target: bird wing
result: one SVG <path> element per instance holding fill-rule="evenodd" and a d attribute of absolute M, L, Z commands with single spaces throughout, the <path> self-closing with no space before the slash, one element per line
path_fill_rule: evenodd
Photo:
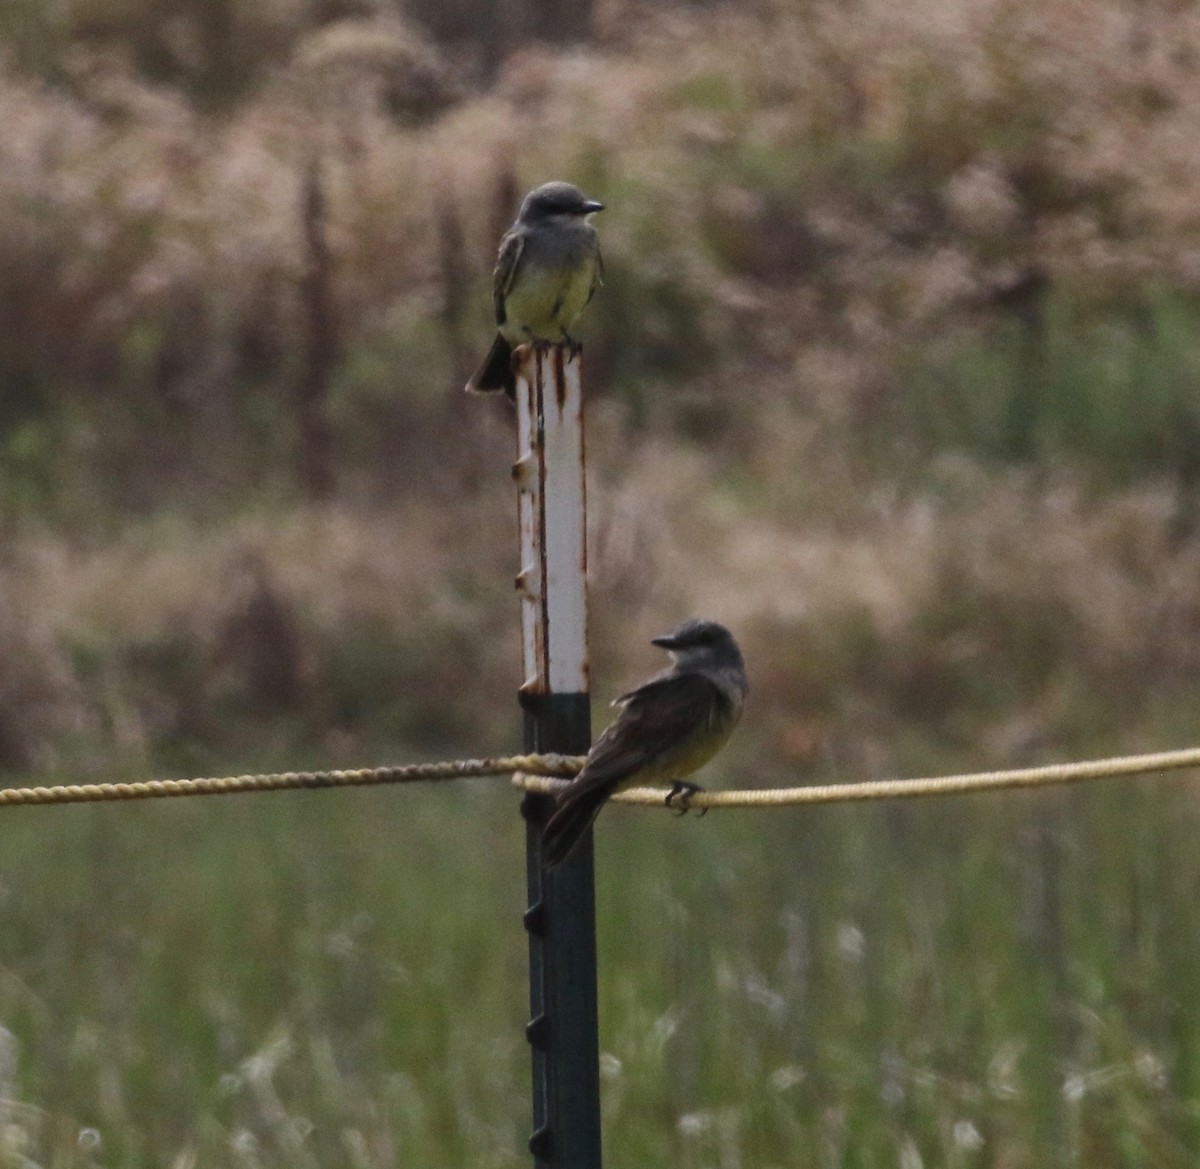
<path fill-rule="evenodd" d="M 669 674 L 653 679 L 619 698 L 620 713 L 595 743 L 581 772 L 562 793 L 560 801 L 579 799 L 603 789 L 612 790 L 658 759 L 663 753 L 688 739 L 707 724 L 716 709 L 727 703 L 719 688 L 700 674 Z"/>
<path fill-rule="evenodd" d="M 524 248 L 525 236 L 517 231 L 510 230 L 502 238 L 493 277 L 493 294 L 497 326 L 505 325 L 507 319 L 506 315 L 505 302 L 514 282 Z"/>
<path fill-rule="evenodd" d="M 595 265 L 593 273 L 593 277 L 586 304 L 589 304 L 597 289 L 603 285 L 604 269 L 602 254 L 598 244 L 595 251 Z"/>

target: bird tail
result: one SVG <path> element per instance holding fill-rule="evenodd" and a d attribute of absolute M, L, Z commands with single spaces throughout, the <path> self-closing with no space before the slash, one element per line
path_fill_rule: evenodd
<path fill-rule="evenodd" d="M 485 362 L 468 382 L 466 388 L 467 392 L 487 392 L 502 390 L 511 398 L 515 398 L 515 380 L 512 369 L 512 345 L 498 332 Z"/>
<path fill-rule="evenodd" d="M 544 827 L 542 840 L 543 860 L 547 867 L 556 868 L 570 857 L 583 836 L 594 821 L 610 792 L 605 788 L 586 791 L 566 791 Z"/>

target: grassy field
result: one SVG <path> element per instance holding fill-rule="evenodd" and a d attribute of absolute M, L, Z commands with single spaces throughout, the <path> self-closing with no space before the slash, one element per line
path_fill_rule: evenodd
<path fill-rule="evenodd" d="M 701 820 L 610 808 L 599 825 L 598 872 L 603 1100 L 608 1163 L 697 1166 L 1184 1166 L 1195 1163 L 1200 1040 L 1194 961 L 1200 935 L 1194 912 L 1196 804 L 1185 779 L 1106 782 L 1084 791 L 802 811 L 715 813 Z M 8 811 L 0 872 L 3 1164 L 161 1166 L 522 1165 L 529 1116 L 521 826 L 512 792 L 481 780 L 460 786 L 227 798 L 180 803 Z M 737 770 L 718 780 L 755 781 L 746 751 Z"/>

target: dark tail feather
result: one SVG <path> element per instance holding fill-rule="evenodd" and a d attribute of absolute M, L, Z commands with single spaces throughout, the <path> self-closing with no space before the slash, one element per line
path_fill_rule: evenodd
<path fill-rule="evenodd" d="M 554 869 L 567 860 L 597 816 L 609 793 L 602 790 L 568 799 L 557 807 L 546 824 L 542 839 L 544 864 Z"/>
<path fill-rule="evenodd" d="M 477 373 L 471 378 L 466 387 L 468 392 L 486 392 L 502 390 L 511 398 L 515 398 L 515 380 L 512 370 L 512 347 L 499 332 L 486 359 Z"/>

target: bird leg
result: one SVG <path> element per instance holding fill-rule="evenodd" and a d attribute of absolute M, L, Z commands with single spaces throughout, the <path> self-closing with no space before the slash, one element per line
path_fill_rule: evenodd
<path fill-rule="evenodd" d="M 694 795 L 704 791 L 703 787 L 694 783 L 683 781 L 675 781 L 665 799 L 665 805 L 673 810 L 677 811 L 680 816 L 691 810 L 691 800 Z M 698 813 L 700 817 L 707 813 L 708 808 L 701 808 Z"/>

